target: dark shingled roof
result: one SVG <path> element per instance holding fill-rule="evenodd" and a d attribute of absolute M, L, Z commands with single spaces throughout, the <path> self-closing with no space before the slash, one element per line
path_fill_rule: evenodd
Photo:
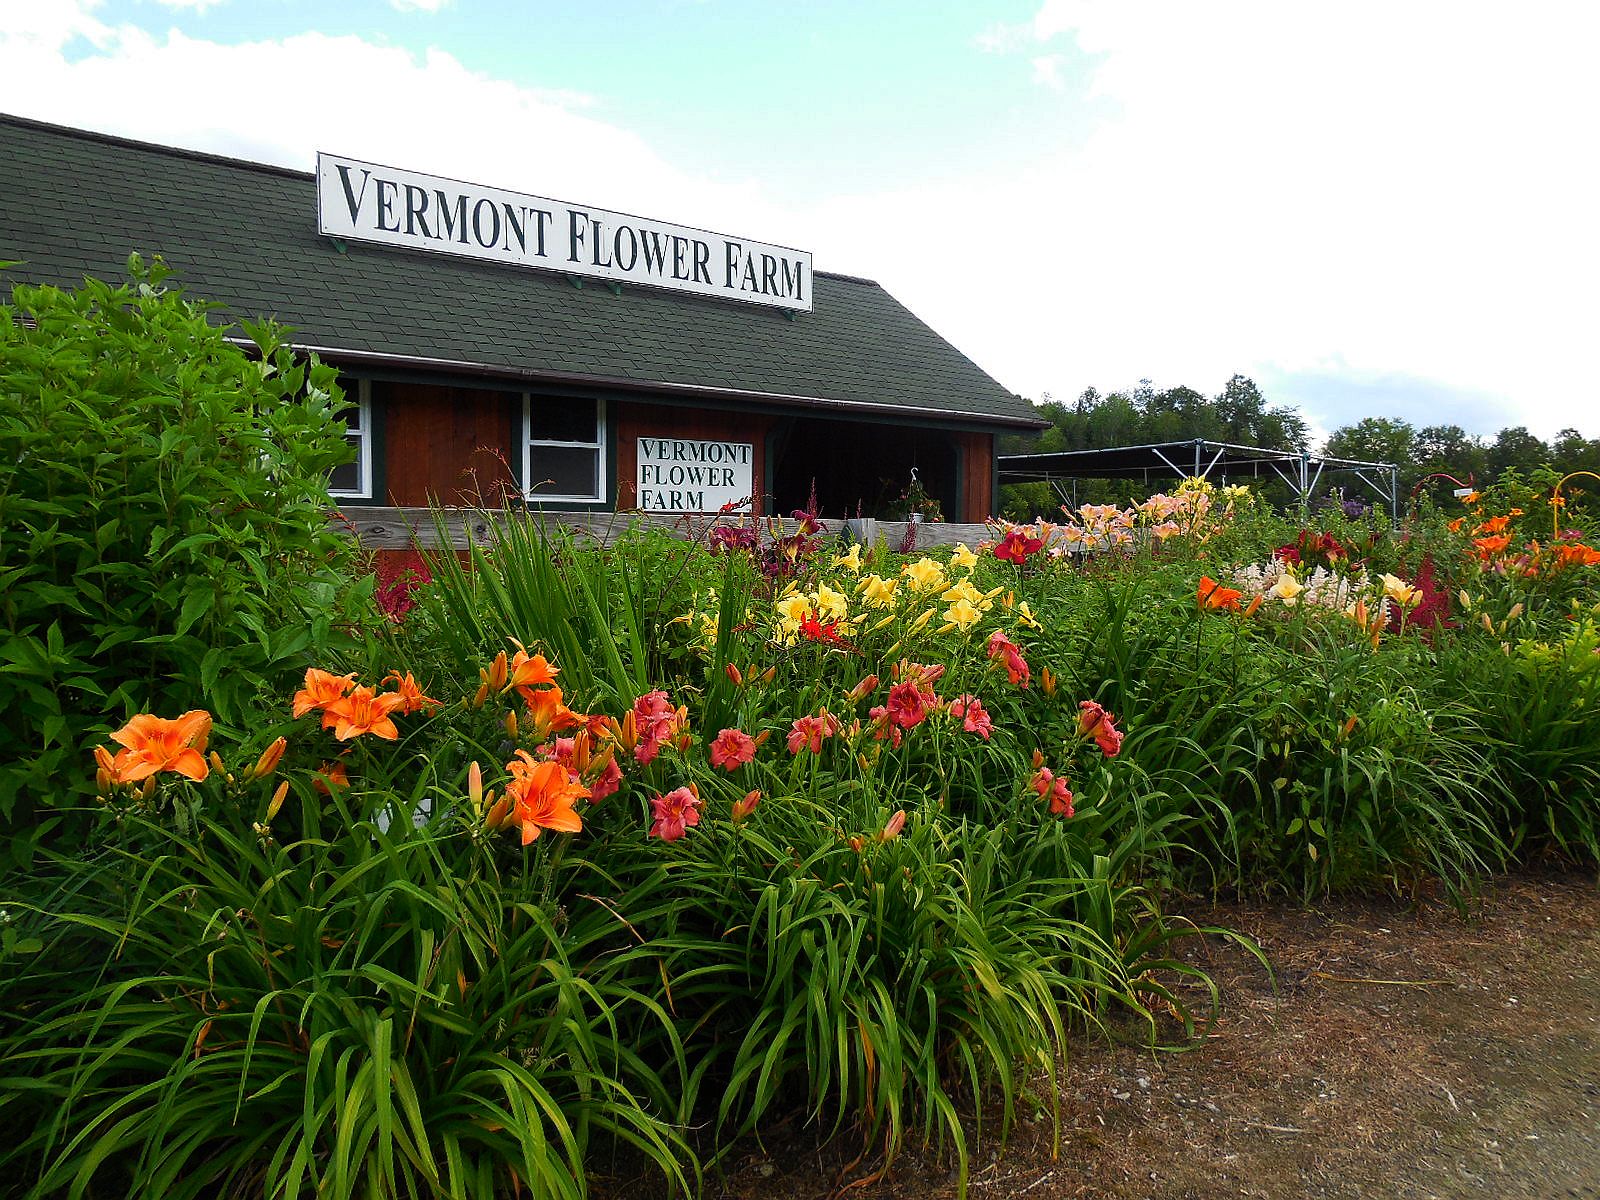
<path fill-rule="evenodd" d="M 272 316 L 294 329 L 294 342 L 352 362 L 383 354 L 432 361 L 437 368 L 733 400 L 892 412 L 969 425 L 1043 426 L 1032 404 L 1009 392 L 872 281 L 816 272 L 813 312 L 790 318 L 776 309 L 628 285 L 618 296 L 595 280 L 579 290 L 562 274 L 353 243 L 343 252 L 316 231 L 315 183 L 312 174 L 53 126 L 0 114 L 0 159 L 6 180 L 0 212 L 0 259 L 25 263 L 0 276 L 73 287 L 86 275 L 119 280 L 130 252 L 162 255 L 189 292 L 223 303 L 228 319 Z"/>

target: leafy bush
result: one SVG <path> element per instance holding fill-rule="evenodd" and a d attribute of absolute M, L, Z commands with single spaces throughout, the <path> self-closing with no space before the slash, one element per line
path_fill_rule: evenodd
<path fill-rule="evenodd" d="M 327 473 L 348 456 L 339 416 L 343 403 L 330 366 L 298 362 L 273 327 L 250 328 L 255 357 L 230 342 L 200 306 L 163 284 L 164 268 L 134 259 L 123 287 L 90 280 L 77 292 L 18 285 L 0 312 L 0 712 L 0 819 L 17 816 L 20 802 L 52 806 L 83 795 L 75 782 L 90 735 L 145 707 L 182 711 L 203 703 L 225 722 L 241 720 L 259 689 L 277 686 L 335 644 L 350 583 L 348 541 L 328 524 Z"/>

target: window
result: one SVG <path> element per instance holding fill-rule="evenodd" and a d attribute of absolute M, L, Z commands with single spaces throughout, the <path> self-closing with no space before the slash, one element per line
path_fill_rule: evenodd
<path fill-rule="evenodd" d="M 525 494 L 531 502 L 603 502 L 606 497 L 606 441 L 604 400 L 524 395 L 524 428 L 526 433 L 522 476 Z"/>
<path fill-rule="evenodd" d="M 345 438 L 356 450 L 356 459 L 333 469 L 329 480 L 329 492 L 333 497 L 370 498 L 372 494 L 372 420 L 370 380 L 363 380 L 345 382 L 346 398 L 356 401 L 345 409 L 343 414 L 346 424 Z"/>

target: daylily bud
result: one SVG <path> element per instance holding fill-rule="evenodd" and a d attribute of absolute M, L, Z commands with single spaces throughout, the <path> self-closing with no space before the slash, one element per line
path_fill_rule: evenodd
<path fill-rule="evenodd" d="M 1248 606 L 1243 610 L 1243 616 L 1246 618 L 1253 616 L 1261 608 L 1264 598 L 1262 594 L 1257 594 L 1252 599 Z"/>
<path fill-rule="evenodd" d="M 286 739 L 280 736 L 264 750 L 246 777 L 247 780 L 263 779 L 272 773 L 277 767 L 286 749 Z"/>
<path fill-rule="evenodd" d="M 490 689 L 486 673 L 482 673 L 484 676 L 484 680 L 474 695 L 471 705 L 475 710 L 481 708 L 487 700 L 490 693 Z"/>
<path fill-rule="evenodd" d="M 282 780 L 275 790 L 266 810 L 266 820 L 271 823 L 283 806 L 289 792 L 289 780 Z"/>
<path fill-rule="evenodd" d="M 1481 622 L 1485 630 L 1491 634 L 1494 634 L 1494 625 L 1488 613 L 1482 613 L 1480 616 Z"/>
<path fill-rule="evenodd" d="M 1044 758 L 1040 750 L 1035 749 L 1032 754 L 1032 765 L 1035 770 L 1040 769 L 1044 763 Z"/>
<path fill-rule="evenodd" d="M 506 688 L 509 676 L 509 666 L 506 652 L 502 650 L 497 655 L 484 675 L 485 681 L 493 692 L 501 692 Z"/>
<path fill-rule="evenodd" d="M 769 728 L 762 731 L 752 738 L 754 747 L 759 750 L 771 736 L 773 731 Z"/>
<path fill-rule="evenodd" d="M 482 811 L 483 801 L 482 773 L 479 763 L 475 760 L 469 765 L 468 780 L 468 794 L 475 813 Z"/>
<path fill-rule="evenodd" d="M 864 843 L 862 838 L 857 835 L 852 835 L 847 839 L 847 843 L 853 851 L 859 853 L 862 849 Z"/>
<path fill-rule="evenodd" d="M 1055 696 L 1057 683 L 1056 678 L 1048 667 L 1041 667 L 1039 674 L 1040 687 L 1046 696 Z"/>
<path fill-rule="evenodd" d="M 734 663 L 730 662 L 725 665 L 725 672 L 728 678 L 736 687 L 743 686 L 743 677 L 738 667 Z"/>
<path fill-rule="evenodd" d="M 633 710 L 629 709 L 624 715 L 617 727 L 616 740 L 624 753 L 632 752 L 638 744 L 637 719 Z"/>
<path fill-rule="evenodd" d="M 746 819 L 754 812 L 762 797 L 760 790 L 751 790 L 742 799 L 734 802 L 732 806 L 732 820 L 736 823 L 740 823 Z"/>
<path fill-rule="evenodd" d="M 1518 618 L 1524 610 L 1524 606 L 1522 602 L 1518 602 L 1511 608 L 1506 617 L 1506 622 L 1508 623 Z"/>
<path fill-rule="evenodd" d="M 504 719 L 504 725 L 509 739 L 515 742 L 518 736 L 518 720 L 515 710 L 508 710 Z"/>
<path fill-rule="evenodd" d="M 876 674 L 870 674 L 857 683 L 847 694 L 847 699 L 852 703 L 856 703 L 875 690 L 880 680 Z"/>
<path fill-rule="evenodd" d="M 1470 611 L 1473 606 L 1472 598 L 1466 590 L 1462 589 L 1458 594 L 1458 598 L 1464 610 Z"/>
<path fill-rule="evenodd" d="M 1358 716 L 1352 714 L 1344 724 L 1341 730 L 1341 738 L 1348 739 L 1358 723 Z"/>
<path fill-rule="evenodd" d="M 776 672 L 775 666 L 770 666 L 760 675 L 759 679 L 762 684 L 769 684 L 774 680 Z"/>
<path fill-rule="evenodd" d="M 890 817 L 879 837 L 879 842 L 885 842 L 899 836 L 905 824 L 907 814 L 902 810 L 898 810 Z"/>
<path fill-rule="evenodd" d="M 145 781 L 141 794 L 142 798 L 147 801 L 154 797 L 156 789 L 156 777 L 151 774 Z"/>
<path fill-rule="evenodd" d="M 227 775 L 225 766 L 220 756 L 213 750 L 207 756 L 212 768 L 220 775 Z"/>
<path fill-rule="evenodd" d="M 495 830 L 501 827 L 511 816 L 513 809 L 512 797 L 508 794 L 498 801 L 491 803 L 486 795 L 487 810 L 483 819 L 484 827 L 489 830 Z"/>
<path fill-rule="evenodd" d="M 867 772 L 871 770 L 872 762 L 865 752 L 858 752 L 858 764 L 863 772 Z"/>

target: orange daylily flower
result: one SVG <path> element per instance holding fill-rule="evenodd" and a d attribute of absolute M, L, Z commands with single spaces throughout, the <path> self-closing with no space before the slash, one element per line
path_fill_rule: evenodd
<path fill-rule="evenodd" d="M 113 740 L 125 748 L 115 755 L 109 771 L 113 782 L 126 783 L 136 782 L 166 771 L 182 774 L 197 782 L 206 779 L 210 769 L 204 755 L 205 746 L 212 724 L 211 714 L 203 710 L 192 710 L 175 719 L 165 719 L 149 714 L 138 714 L 125 726 L 111 735 Z"/>
<path fill-rule="evenodd" d="M 1568 543 L 1554 547 L 1554 552 L 1560 565 L 1595 565 L 1600 562 L 1600 551 L 1580 543 Z"/>
<path fill-rule="evenodd" d="M 1202 610 L 1215 610 L 1219 609 L 1238 610 L 1242 592 L 1236 589 L 1224 587 L 1217 581 L 1208 576 L 1202 576 L 1197 591 L 1197 603 Z"/>
<path fill-rule="evenodd" d="M 514 805 L 508 820 L 520 827 L 522 845 L 527 845 L 536 839 L 544 828 L 573 834 L 582 831 L 582 820 L 575 808 L 576 801 L 589 798 L 589 789 L 573 780 L 565 767 L 556 762 L 540 761 L 516 771 L 513 780 L 507 785 L 506 796 Z"/>
<path fill-rule="evenodd" d="M 345 763 L 341 761 L 332 764 L 324 763 L 319 767 L 313 782 L 317 791 L 324 795 L 331 795 L 334 788 L 344 789 L 349 787 L 348 771 Z"/>
<path fill-rule="evenodd" d="M 552 684 L 561 670 L 548 662 L 543 654 L 528 655 L 524 650 L 519 649 L 510 661 L 508 687 L 536 687 Z"/>
<path fill-rule="evenodd" d="M 1509 524 L 1509 518 L 1505 516 L 1498 516 L 1484 522 L 1475 528 L 1474 533 L 1482 535 L 1493 535 L 1502 533 Z"/>
<path fill-rule="evenodd" d="M 403 697 L 394 693 L 376 694 L 365 686 L 356 686 L 346 697 L 327 706 L 324 711 L 324 725 L 333 728 L 336 739 L 344 741 L 369 733 L 384 740 L 397 740 L 398 730 L 389 716 L 403 704 Z"/>
<path fill-rule="evenodd" d="M 397 709 L 401 714 L 406 715 L 425 710 L 432 710 L 441 707 L 441 702 L 425 695 L 411 672 L 407 672 L 402 676 L 399 671 L 393 671 L 382 681 L 386 684 L 392 683 L 401 702 Z"/>
<path fill-rule="evenodd" d="M 294 695 L 292 715 L 296 719 L 313 711 L 322 710 L 346 696 L 354 686 L 354 673 L 338 676 L 316 668 L 309 668 L 306 673 L 304 687 Z"/>
<path fill-rule="evenodd" d="M 572 729 L 584 723 L 583 717 L 569 709 L 563 702 L 563 695 L 560 689 L 554 686 L 543 689 L 520 688 L 519 693 L 526 702 L 536 738 L 543 739 L 551 733 Z"/>
<path fill-rule="evenodd" d="M 1478 537 L 1473 539 L 1473 543 L 1478 549 L 1481 557 L 1487 557 L 1503 552 L 1510 544 L 1510 537 L 1504 534 L 1496 536 Z"/>

